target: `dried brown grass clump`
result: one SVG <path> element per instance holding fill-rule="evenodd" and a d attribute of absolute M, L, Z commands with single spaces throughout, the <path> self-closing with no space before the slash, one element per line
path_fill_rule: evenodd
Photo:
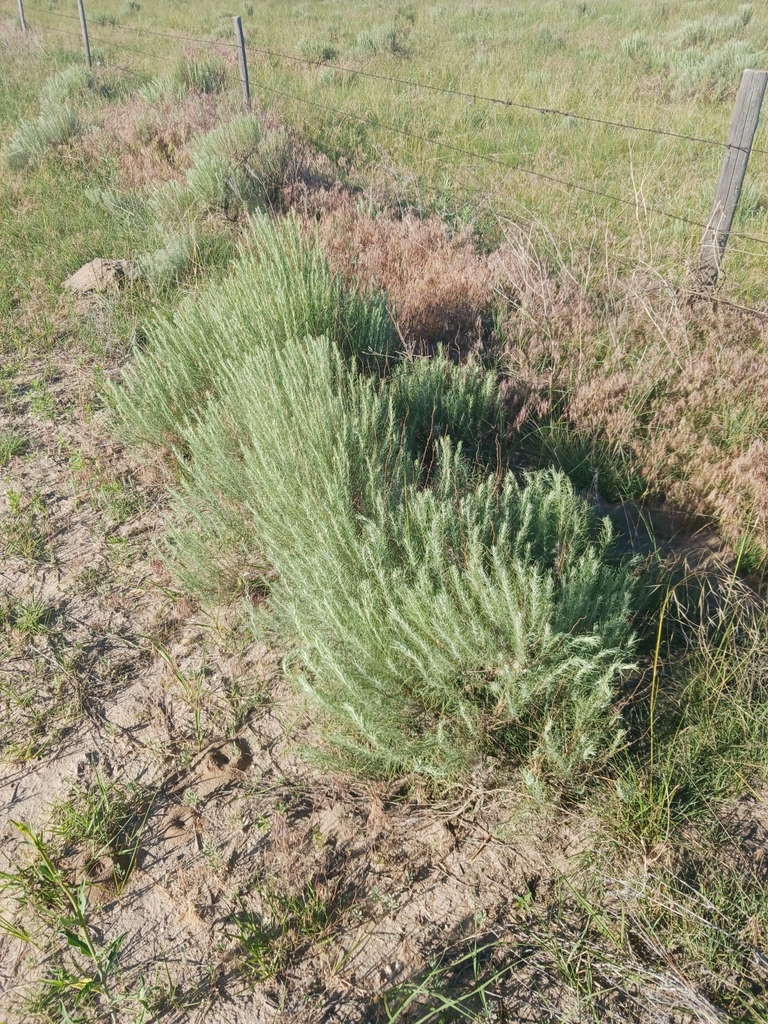
<path fill-rule="evenodd" d="M 100 113 L 100 130 L 84 138 L 84 147 L 89 155 L 96 157 L 106 153 L 114 159 L 121 186 L 126 189 L 141 189 L 158 182 L 183 179 L 184 170 L 189 167 L 188 144 L 194 136 L 210 131 L 222 120 L 231 116 L 220 109 L 225 102 L 220 96 L 190 92 L 184 99 L 168 97 L 155 107 L 136 96 L 124 103 L 105 106 Z"/>
<path fill-rule="evenodd" d="M 688 305 L 686 297 L 643 272 L 605 284 L 599 302 L 588 296 L 573 271 L 562 271 L 558 276 L 532 273 L 514 278 L 520 301 L 507 317 L 505 353 L 509 410 L 516 427 L 546 415 L 560 416 L 575 429 L 622 453 L 642 476 L 649 497 L 671 503 L 691 514 L 716 520 L 728 542 L 736 546 L 746 538 L 768 552 L 768 326 L 763 320 L 721 305 Z"/>
<path fill-rule="evenodd" d="M 351 203 L 340 205 L 320 220 L 320 239 L 332 268 L 349 281 L 381 287 L 386 291 L 392 318 L 408 351 L 429 351 L 439 343 L 460 350 L 480 347 L 484 335 L 490 331 L 495 300 L 495 271 L 489 258 L 478 253 L 468 233 L 451 236 L 437 215 L 423 220 L 409 213 L 400 219 L 383 215 L 377 218 L 357 213 Z"/>
<path fill-rule="evenodd" d="M 558 408 L 563 394 L 568 388 L 575 355 L 579 360 L 585 344 L 598 331 L 598 319 L 595 307 L 596 296 L 589 294 L 576 274 L 564 265 L 556 273 L 537 252 L 537 243 L 522 231 L 507 231 L 504 243 L 488 259 L 496 284 L 496 293 L 502 300 L 501 333 L 503 337 L 502 357 L 509 370 L 501 382 L 509 425 L 514 432 L 527 423 L 547 415 Z"/>
<path fill-rule="evenodd" d="M 18 51 L 27 50 L 31 47 L 40 51 L 43 47 L 42 39 L 34 31 L 29 31 L 26 36 L 21 32 L 18 17 L 8 17 L 0 21 L 0 49 Z"/>

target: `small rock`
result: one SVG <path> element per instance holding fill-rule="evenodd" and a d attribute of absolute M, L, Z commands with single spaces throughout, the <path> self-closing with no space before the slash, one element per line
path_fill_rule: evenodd
<path fill-rule="evenodd" d="M 98 258 L 85 265 L 63 282 L 62 287 L 67 288 L 78 294 L 86 294 L 92 292 L 104 292 L 110 289 L 117 288 L 126 280 L 130 279 L 132 275 L 132 266 L 131 261 L 118 259 L 114 260 Z"/>

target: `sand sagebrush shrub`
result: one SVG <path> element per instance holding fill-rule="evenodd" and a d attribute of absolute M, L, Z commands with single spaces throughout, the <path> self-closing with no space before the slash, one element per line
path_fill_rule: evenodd
<path fill-rule="evenodd" d="M 159 320 L 149 328 L 150 342 L 146 350 L 137 353 L 131 365 L 126 369 L 122 386 L 111 391 L 119 429 L 127 439 L 168 447 L 181 443 L 181 429 L 208 404 L 217 400 L 224 369 L 268 345 L 282 345 L 297 337 L 327 335 L 347 357 L 361 360 L 385 358 L 392 345 L 392 333 L 383 298 L 370 295 L 363 299 L 333 276 L 317 246 L 305 244 L 298 222 L 291 218 L 276 223 L 264 214 L 253 218 L 237 267 L 219 287 L 210 290 L 204 303 L 192 298 L 184 300 L 170 318 Z"/>
<path fill-rule="evenodd" d="M 358 34 L 353 52 L 355 56 L 362 58 L 374 56 L 380 53 L 396 54 L 402 50 L 402 34 L 396 22 L 392 21 L 388 23 L 377 25 L 361 30 Z"/>
<path fill-rule="evenodd" d="M 186 173 L 186 182 L 169 181 L 153 190 L 145 202 L 145 218 L 154 226 L 159 245 L 155 250 L 136 259 L 138 274 L 156 291 L 178 283 L 197 267 L 215 262 L 226 263 L 235 246 L 233 222 L 259 208 L 270 207 L 279 202 L 280 192 L 288 177 L 292 150 L 284 131 L 263 132 L 257 119 L 250 116 L 239 116 L 198 138 L 190 148 L 192 165 Z"/>
<path fill-rule="evenodd" d="M 93 84 L 93 77 L 88 69 L 79 65 L 72 65 L 51 76 L 45 83 L 41 91 L 40 99 L 43 107 L 53 104 L 63 104 L 70 100 L 87 94 Z"/>
<path fill-rule="evenodd" d="M 664 75 L 672 96 L 676 98 L 699 96 L 718 101 L 737 88 L 741 73 L 745 68 L 761 66 L 765 56 L 751 40 L 740 38 L 754 14 L 753 4 L 741 4 L 736 13 L 729 15 L 709 15 L 703 18 L 685 22 L 677 29 L 655 40 L 637 31 L 623 40 L 622 47 L 625 54 L 647 71 Z"/>
<path fill-rule="evenodd" d="M 219 212 L 231 217 L 274 202 L 286 180 L 290 162 L 290 149 L 286 133 L 280 130 L 263 133 L 257 119 L 243 114 L 200 137 L 191 149 L 192 168 L 187 172 L 187 187 L 197 206 L 202 212 Z"/>
<path fill-rule="evenodd" d="M 82 125 L 76 112 L 67 106 L 55 106 L 39 115 L 36 119 L 23 121 L 19 124 L 10 139 L 6 149 L 6 159 L 11 170 L 21 170 L 29 164 L 40 160 L 52 148 L 62 145 L 81 132 Z"/>
<path fill-rule="evenodd" d="M 289 663 L 299 682 L 323 709 L 328 723 L 326 735 L 352 766 L 383 775 L 416 772 L 435 778 L 462 772 L 487 751 L 524 764 L 529 772 L 562 779 L 607 757 L 621 735 L 612 706 L 615 684 L 631 657 L 629 630 L 630 573 L 609 566 L 610 527 L 597 531 L 590 510 L 564 475 L 549 471 L 530 476 L 522 489 L 513 477 L 478 476 L 446 436 L 439 442 L 429 489 L 418 486 L 419 467 L 406 445 L 386 387 L 345 375 L 344 363 L 324 339 L 307 340 L 255 356 L 228 380 L 221 404 L 186 434 L 191 466 L 186 490 L 211 514 L 224 502 L 250 523 L 253 543 L 277 575 L 270 588 L 270 604 L 280 636 L 290 647 Z"/>
<path fill-rule="evenodd" d="M 754 7 L 752 3 L 740 4 L 736 13 L 729 15 L 709 15 L 700 19 L 686 21 L 668 36 L 669 42 L 680 49 L 685 49 L 697 46 L 712 45 L 717 42 L 734 38 L 751 21 L 754 14 Z"/>
<path fill-rule="evenodd" d="M 72 65 L 52 75 L 44 82 L 40 95 L 41 111 L 37 118 L 25 120 L 19 123 L 5 150 L 5 159 L 12 170 L 21 170 L 30 164 L 38 162 L 52 149 L 83 133 L 83 125 L 77 112 L 70 104 L 82 99 L 94 88 L 95 80 L 90 71 L 80 65 Z"/>
<path fill-rule="evenodd" d="M 403 361 L 394 374 L 363 372 L 365 350 L 382 351 L 381 303 L 357 297 L 334 281 L 316 247 L 303 242 L 295 225 L 276 226 L 263 217 L 255 225 L 255 255 L 246 256 L 227 281 L 155 328 L 148 350 L 137 358 L 114 402 L 129 431 L 161 443 L 176 438 L 181 479 L 175 502 L 183 526 L 172 535 L 174 562 L 213 569 L 209 582 L 214 592 L 233 567 L 221 554 L 246 545 L 269 598 L 272 626 L 288 649 L 286 668 L 320 707 L 326 740 L 357 769 L 384 775 L 413 772 L 435 779 L 462 773 L 486 753 L 523 766 L 530 776 L 565 779 L 608 757 L 621 736 L 614 704 L 615 686 L 631 659 L 630 621 L 633 569 L 611 565 L 609 524 L 600 524 L 563 474 L 547 470 L 518 482 L 512 473 L 491 473 L 453 437 L 471 437 L 491 420 L 497 399 L 475 370 Z M 332 327 L 324 334 L 305 330 L 308 308 Z M 423 452 L 430 448 L 430 473 L 424 474 Z M 437 411 L 441 429 L 431 436 Z"/>
<path fill-rule="evenodd" d="M 675 80 L 671 95 L 676 98 L 703 95 L 718 100 L 735 91 L 745 68 L 762 66 L 766 56 L 748 40 L 732 39 L 708 52 L 703 53 L 696 49 L 687 51 L 678 58 L 669 61 Z"/>

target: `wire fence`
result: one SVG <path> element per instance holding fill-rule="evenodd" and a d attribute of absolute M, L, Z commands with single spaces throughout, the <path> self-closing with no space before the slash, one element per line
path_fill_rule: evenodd
<path fill-rule="evenodd" d="M 644 126 L 622 121 L 607 119 L 541 104 L 524 103 L 506 98 L 489 96 L 479 93 L 459 90 L 366 70 L 362 68 L 338 64 L 331 60 L 321 60 L 285 53 L 249 42 L 246 48 L 252 52 L 284 61 L 320 68 L 325 68 L 348 74 L 437 93 L 474 102 L 483 102 L 539 114 L 580 121 L 587 123 L 687 141 L 724 150 L 741 148 L 730 143 L 649 126 Z M 128 29 L 124 26 L 111 26 L 115 29 L 178 42 L 192 43 L 203 46 L 215 45 L 236 48 L 238 43 L 221 40 L 213 40 L 176 33 L 162 32 L 137 25 Z M 25 4 L 25 9 L 78 22 L 78 17 Z M 768 156 L 768 151 L 753 147 L 751 152 Z"/>
<path fill-rule="evenodd" d="M 438 147 L 444 150 L 500 166 L 515 172 L 531 176 L 551 184 L 559 185 L 569 190 L 578 191 L 604 199 L 612 203 L 626 206 L 645 213 L 652 212 L 684 224 L 706 230 L 709 225 L 649 204 L 643 204 L 569 180 L 534 170 L 502 159 L 430 138 L 408 130 L 317 102 L 295 94 L 276 89 L 261 83 L 258 87 L 273 94 L 288 98 L 327 112 L 410 138 L 425 144 Z M 738 237 L 768 246 L 768 239 L 740 232 L 732 232 L 733 237 Z"/>
<path fill-rule="evenodd" d="M 352 111 L 342 109 L 269 84 L 250 74 L 250 83 L 257 90 L 348 120 L 416 141 L 421 144 L 477 162 L 494 165 L 513 173 L 527 176 L 559 189 L 589 195 L 613 205 L 631 209 L 644 216 L 651 214 L 704 231 L 712 229 L 710 223 L 634 198 L 628 198 L 584 183 L 534 169 L 526 165 L 429 136 Z M 661 128 L 608 119 L 542 104 L 533 104 L 440 86 L 328 61 L 288 54 L 249 42 L 245 48 L 247 54 L 269 57 L 277 61 L 333 70 L 342 73 L 470 101 L 498 105 L 544 116 L 567 118 L 601 127 L 683 141 L 727 152 L 731 150 L 749 151 L 729 143 Z M 92 44 L 137 54 L 154 61 L 164 55 L 131 45 L 125 38 L 145 37 L 196 47 L 238 49 L 238 42 L 196 36 L 178 32 L 165 32 L 140 26 L 101 25 L 119 36 L 119 41 L 88 31 Z M 40 24 L 44 32 L 81 41 L 81 32 L 62 29 L 44 18 L 79 24 L 79 16 L 24 3 L 24 9 L 41 18 Z M 730 231 L 730 237 L 768 247 L 768 239 L 748 232 Z M 9 0 L 0 0 L 0 8 L 11 14 Z M 752 147 L 750 153 L 768 155 L 768 150 Z M 708 297 L 704 293 L 690 292 L 692 296 Z"/>

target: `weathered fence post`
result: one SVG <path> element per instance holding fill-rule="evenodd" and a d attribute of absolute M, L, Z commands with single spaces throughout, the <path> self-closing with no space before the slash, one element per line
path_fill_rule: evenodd
<path fill-rule="evenodd" d="M 83 0 L 78 0 L 78 7 L 83 40 L 86 66 L 90 71 L 92 64 L 91 53 L 89 43 L 87 25 L 84 7 Z"/>
<path fill-rule="evenodd" d="M 23 0 L 18 0 L 19 13 L 20 17 L 21 29 L 25 37 L 27 34 L 27 24 L 26 22 L 23 4 Z"/>
<path fill-rule="evenodd" d="M 243 94 L 243 102 L 247 109 L 251 110 L 251 104 L 246 53 L 241 17 L 235 15 L 233 18 L 236 43 L 238 47 L 238 56 L 240 76 Z"/>
<path fill-rule="evenodd" d="M 727 241 L 744 181 L 754 136 L 758 125 L 761 106 L 768 81 L 768 71 L 744 70 L 729 131 L 727 147 L 723 161 L 712 210 L 700 245 L 699 265 L 696 277 L 697 285 L 703 288 L 713 288 L 717 282 Z"/>

